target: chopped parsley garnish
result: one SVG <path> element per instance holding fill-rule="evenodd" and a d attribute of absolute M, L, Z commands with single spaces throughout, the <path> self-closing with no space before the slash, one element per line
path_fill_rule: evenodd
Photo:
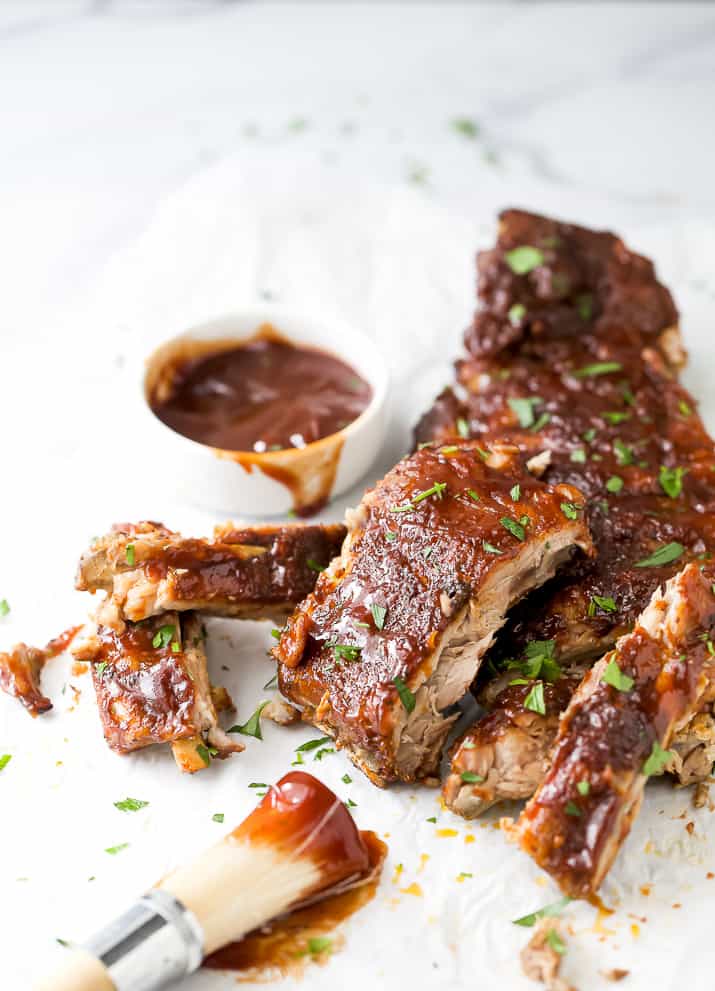
<path fill-rule="evenodd" d="M 472 140 L 478 136 L 479 132 L 479 125 L 473 119 L 464 117 L 458 117 L 451 120 L 451 126 L 454 131 L 462 136 Z"/>
<path fill-rule="evenodd" d="M 511 499 L 515 502 L 519 501 L 521 497 L 521 489 L 518 483 L 511 488 L 510 493 Z"/>
<path fill-rule="evenodd" d="M 622 365 L 618 362 L 599 362 L 590 364 L 575 370 L 571 373 L 577 378 L 594 377 L 622 370 Z"/>
<path fill-rule="evenodd" d="M 166 625 L 160 627 L 152 639 L 152 646 L 155 648 L 162 648 L 168 646 L 174 637 L 176 630 L 175 625 Z"/>
<path fill-rule="evenodd" d="M 571 462 L 576 463 L 582 464 L 586 463 L 587 458 L 586 451 L 582 448 L 577 448 L 571 452 L 570 458 Z"/>
<path fill-rule="evenodd" d="M 582 813 L 581 809 L 572 801 L 568 801 L 565 807 L 565 811 L 567 815 L 575 817 L 580 817 Z"/>
<path fill-rule="evenodd" d="M 517 539 L 522 542 L 525 538 L 525 526 L 509 517 L 501 517 L 500 520 L 501 525 Z"/>
<path fill-rule="evenodd" d="M 512 272 L 518 275 L 524 275 L 529 273 L 544 263 L 544 256 L 541 250 L 529 245 L 523 245 L 517 247 L 510 251 L 506 252 L 505 259 Z"/>
<path fill-rule="evenodd" d="M 392 542 L 396 539 L 397 535 L 395 532 L 391 531 L 386 531 L 385 534 L 385 538 L 388 542 Z"/>
<path fill-rule="evenodd" d="M 149 801 L 140 800 L 128 797 L 123 800 L 113 803 L 118 810 L 125 812 L 132 812 L 137 811 L 149 805 Z"/>
<path fill-rule="evenodd" d="M 349 774 L 347 774 L 347 773 L 343 775 L 341 779 L 343 783 L 348 784 L 352 783 L 352 779 Z"/>
<path fill-rule="evenodd" d="M 280 641 L 282 634 L 282 630 L 278 628 L 272 628 L 271 635 L 275 640 Z"/>
<path fill-rule="evenodd" d="M 212 756 L 217 752 L 214 748 L 206 747 L 203 743 L 196 746 L 196 752 L 206 767 L 210 765 Z"/>
<path fill-rule="evenodd" d="M 430 488 L 418 493 L 412 498 L 412 502 L 416 504 L 434 495 L 441 500 L 447 487 L 447 482 L 435 482 Z"/>
<path fill-rule="evenodd" d="M 524 704 L 525 708 L 542 715 L 546 714 L 544 695 L 544 689 L 543 682 L 539 681 L 534 684 L 524 700 Z"/>
<path fill-rule="evenodd" d="M 551 683 L 561 676 L 561 669 L 554 658 L 555 640 L 547 640 L 545 641 L 532 641 L 527 643 L 522 660 L 507 660 L 506 668 L 518 668 L 527 680 L 520 680 L 520 683 L 526 683 L 530 680 L 537 678 L 543 678 Z"/>
<path fill-rule="evenodd" d="M 609 596 L 603 596 L 595 594 L 591 596 L 588 611 L 589 616 L 594 616 L 597 608 L 608 613 L 616 612 L 618 607 L 614 599 Z"/>
<path fill-rule="evenodd" d="M 503 551 L 496 547 L 492 544 L 486 541 L 483 541 L 483 548 L 485 552 L 497 555 L 503 554 Z"/>
<path fill-rule="evenodd" d="M 351 662 L 359 660 L 361 653 L 361 649 L 359 646 L 334 642 L 330 642 L 326 645 L 333 650 L 333 654 L 336 661 L 346 660 Z"/>
<path fill-rule="evenodd" d="M 589 293 L 583 293 L 576 297 L 577 310 L 582 320 L 587 321 L 592 317 L 593 311 L 593 296 Z"/>
<path fill-rule="evenodd" d="M 590 428 L 582 434 L 582 438 L 589 444 L 594 440 L 597 432 L 595 428 Z"/>
<path fill-rule="evenodd" d="M 658 740 L 654 740 L 652 746 L 651 751 L 641 770 L 644 775 L 649 776 L 660 774 L 672 756 L 671 752 L 662 748 Z"/>
<path fill-rule="evenodd" d="M 582 507 L 570 502 L 564 502 L 560 504 L 560 506 L 562 512 L 567 519 L 574 520 L 578 519 L 578 514 Z"/>
<path fill-rule="evenodd" d="M 429 546 L 424 549 L 423 554 L 424 559 L 426 560 L 430 558 L 434 550 L 434 546 Z"/>
<path fill-rule="evenodd" d="M 135 555 L 135 547 L 133 543 L 126 544 L 125 553 L 126 561 L 129 566 L 134 567 L 136 558 Z"/>
<path fill-rule="evenodd" d="M 437 820 L 435 816 L 427 817 L 426 821 L 432 824 L 436 824 Z"/>
<path fill-rule="evenodd" d="M 613 494 L 619 493 L 623 488 L 624 483 L 622 478 L 614 475 L 609 478 L 606 483 L 606 487 L 607 491 Z"/>
<path fill-rule="evenodd" d="M 618 464 L 622 466 L 626 466 L 633 463 L 633 449 L 617 438 L 613 443 L 613 448 L 616 458 Z"/>
<path fill-rule="evenodd" d="M 551 418 L 551 414 L 548 412 L 543 412 L 531 427 L 530 429 L 532 433 L 537 433 L 547 424 L 548 424 Z"/>
<path fill-rule="evenodd" d="M 458 445 L 451 445 L 449 446 L 445 446 L 440 449 L 441 453 L 445 455 L 449 455 L 457 453 L 460 449 Z"/>
<path fill-rule="evenodd" d="M 310 937 L 307 942 L 307 948 L 306 953 L 315 956 L 332 952 L 332 940 L 326 937 Z"/>
<path fill-rule="evenodd" d="M 332 754 L 336 752 L 334 748 L 320 748 L 316 753 L 314 757 L 314 761 L 322 761 L 325 755 Z"/>
<path fill-rule="evenodd" d="M 676 499 L 682 493 L 682 480 L 686 470 L 681 467 L 670 468 L 665 466 L 660 466 L 659 473 L 659 482 L 664 492 L 672 499 Z"/>
<path fill-rule="evenodd" d="M 617 411 L 612 411 L 602 413 L 604 419 L 610 424 L 614 426 L 618 425 L 621 423 L 630 419 L 630 413 Z"/>
<path fill-rule="evenodd" d="M 519 425 L 524 429 L 532 427 L 535 421 L 534 407 L 544 401 L 539 397 L 529 397 L 527 398 L 508 398 L 508 405 L 518 418 Z"/>
<path fill-rule="evenodd" d="M 685 550 L 684 546 L 677 542 L 672 542 L 663 545 L 648 557 L 635 563 L 634 567 L 658 567 L 672 562 L 680 557 Z"/>
<path fill-rule="evenodd" d="M 326 743 L 330 742 L 332 738 L 328 736 L 325 736 L 320 738 L 307 741 L 296 748 L 296 753 L 308 752 L 316 749 Z"/>
<path fill-rule="evenodd" d="M 179 653 L 181 652 L 181 648 L 180 644 L 176 641 L 172 641 L 171 645 L 171 649 L 173 653 Z"/>
<path fill-rule="evenodd" d="M 559 955 L 564 955 L 566 952 L 566 945 L 556 929 L 552 928 L 547 931 L 546 940 L 549 946 Z"/>
<path fill-rule="evenodd" d="M 224 813 L 217 813 L 212 815 L 212 821 L 219 823 L 223 823 L 224 821 Z"/>
<path fill-rule="evenodd" d="M 508 318 L 513 327 L 519 324 L 526 314 L 526 308 L 524 304 L 517 302 L 511 306 L 508 312 Z"/>
<path fill-rule="evenodd" d="M 352 798 L 348 797 L 348 798 L 345 803 L 344 803 L 347 808 L 353 808 L 357 807 L 357 804 Z"/>
<path fill-rule="evenodd" d="M 414 709 L 416 704 L 416 700 L 414 695 L 405 683 L 399 676 L 396 676 L 392 679 L 395 685 L 400 699 L 405 710 L 410 714 Z"/>
<path fill-rule="evenodd" d="M 456 420 L 456 428 L 458 433 L 461 438 L 466 439 L 469 437 L 470 433 L 469 425 L 466 419 L 461 417 Z"/>
<path fill-rule="evenodd" d="M 679 402 L 678 407 L 681 414 L 685 417 L 692 415 L 692 409 L 686 401 L 681 399 Z"/>
<path fill-rule="evenodd" d="M 578 791 L 581 796 L 587 796 L 590 791 L 590 782 L 584 779 L 579 781 L 576 786 Z"/>
<path fill-rule="evenodd" d="M 320 564 L 312 558 L 308 558 L 306 562 L 308 568 L 313 571 L 319 573 L 323 572 L 326 567 Z"/>
<path fill-rule="evenodd" d="M 0 617 L 4 617 L 8 615 L 10 611 L 10 606 L 8 600 L 4 598 L 4 599 L 0 600 Z"/>
<path fill-rule="evenodd" d="M 268 701 L 262 701 L 254 712 L 244 724 L 239 725 L 235 725 L 228 730 L 228 732 L 237 732 L 261 740 L 263 740 L 260 723 L 260 717 L 263 710 L 268 704 Z"/>
<path fill-rule="evenodd" d="M 486 779 L 482 776 L 473 772 L 467 771 L 463 771 L 460 775 L 461 780 L 466 783 L 481 783 Z"/>
<path fill-rule="evenodd" d="M 376 604 L 372 604 L 370 610 L 376 627 L 379 631 L 383 629 L 387 611 L 387 607 Z"/>
<path fill-rule="evenodd" d="M 108 661 L 101 661 L 95 665 L 95 671 L 97 675 L 101 676 L 107 666 Z"/>
<path fill-rule="evenodd" d="M 475 502 L 479 502 L 480 498 L 479 494 L 473 489 L 469 488 L 467 492 L 470 498 Z"/>
<path fill-rule="evenodd" d="M 263 690 L 268 690 L 272 689 L 277 688 L 277 673 L 263 686 Z"/>
<path fill-rule="evenodd" d="M 129 842 L 125 842 L 105 849 L 106 854 L 115 855 L 122 851 L 130 846 Z"/>
<path fill-rule="evenodd" d="M 627 692 L 631 690 L 634 684 L 634 679 L 630 676 L 622 672 L 615 658 L 613 656 L 608 663 L 600 679 L 621 692 Z"/>
<path fill-rule="evenodd" d="M 559 900 L 529 914 L 513 920 L 513 924 L 528 927 L 532 927 L 541 919 L 547 917 L 552 917 L 560 914 L 565 907 L 569 904 L 571 900 L 568 896 L 564 896 Z"/>
<path fill-rule="evenodd" d="M 462 881 L 466 879 L 469 879 L 473 877 L 473 873 L 467 872 L 461 871 L 463 872 L 460 872 L 457 878 L 458 881 Z"/>
<path fill-rule="evenodd" d="M 12 755 L 8 754 L 3 754 L 0 758 L 0 771 L 2 771 L 8 764 L 12 758 Z"/>

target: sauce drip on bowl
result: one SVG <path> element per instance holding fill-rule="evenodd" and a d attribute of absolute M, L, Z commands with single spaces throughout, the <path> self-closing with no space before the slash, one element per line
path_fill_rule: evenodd
<path fill-rule="evenodd" d="M 164 368 L 149 397 L 151 409 L 160 420 L 176 432 L 206 445 L 226 451 L 260 453 L 301 447 L 336 433 L 360 416 L 372 398 L 371 387 L 355 370 L 336 356 L 321 350 L 295 345 L 267 326 L 252 338 L 238 345 L 230 342 L 205 342 L 205 351 L 178 355 Z"/>

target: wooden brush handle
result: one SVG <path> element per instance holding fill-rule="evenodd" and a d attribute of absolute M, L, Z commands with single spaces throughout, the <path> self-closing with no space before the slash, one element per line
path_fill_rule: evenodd
<path fill-rule="evenodd" d="M 63 963 L 53 975 L 40 981 L 34 986 L 34 991 L 115 991 L 115 986 L 102 963 L 82 948 L 73 948 L 67 951 L 67 956 Z"/>

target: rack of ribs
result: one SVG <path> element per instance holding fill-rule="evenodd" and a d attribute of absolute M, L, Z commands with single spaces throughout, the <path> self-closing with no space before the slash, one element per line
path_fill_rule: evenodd
<path fill-rule="evenodd" d="M 502 214 L 497 247 L 478 256 L 480 309 L 466 335 L 467 356 L 457 362 L 457 387 L 445 390 L 417 427 L 417 440 L 449 443 L 455 436 L 473 436 L 487 444 L 497 439 L 516 444 L 549 484 L 572 484 L 585 494 L 587 519 L 598 555 L 577 558 L 553 580 L 516 606 L 490 655 L 489 672 L 499 672 L 509 659 L 525 657 L 530 644 L 551 640 L 560 667 L 566 671 L 598 657 L 632 626 L 654 590 L 688 561 L 715 551 L 715 451 L 690 395 L 673 378 L 684 359 L 677 329 L 677 315 L 668 291 L 657 282 L 651 263 L 628 250 L 618 238 L 514 210 Z M 501 797 L 527 798 L 538 782 L 537 769 L 547 766 L 549 746 L 557 724 L 557 694 L 565 705 L 563 689 L 547 688 L 548 713 L 517 705 L 513 691 L 492 700 L 493 715 L 482 729 L 479 723 L 466 739 L 468 753 L 457 745 L 453 772 L 444 791 L 451 806 L 473 816 Z M 489 788 L 457 780 L 465 757 L 488 770 Z M 693 748 L 713 747 L 712 721 L 708 715 Z M 518 774 L 519 753 L 528 746 L 530 774 Z M 706 766 L 687 752 L 683 764 Z"/>
<path fill-rule="evenodd" d="M 655 593 L 630 634 L 619 639 L 614 649 L 597 662 L 581 682 L 562 719 L 548 772 L 514 828 L 522 846 L 542 868 L 549 872 L 568 896 L 587 897 L 598 889 L 638 813 L 647 777 L 661 770 L 670 758 L 668 751 L 676 729 L 684 727 L 704 703 L 715 700 L 715 585 L 715 566 L 690 564 Z"/>
<path fill-rule="evenodd" d="M 209 765 L 211 757 L 226 757 L 245 748 L 234 741 L 219 726 L 218 713 L 233 706 L 226 690 L 210 685 L 204 646 L 205 635 L 200 618 L 194 613 L 167 612 L 138 623 L 125 623 L 121 631 L 99 624 L 73 647 L 73 654 L 79 660 L 90 662 L 99 711 L 105 738 L 111 749 L 120 754 L 126 754 L 153 744 L 170 744 L 176 761 L 182 770 L 192 773 Z"/>
<path fill-rule="evenodd" d="M 431 778 L 437 771 L 442 743 L 455 718 L 446 711 L 467 692 L 483 656 L 513 603 L 552 576 L 577 547 L 591 554 L 591 543 L 583 519 L 581 494 L 570 485 L 547 486 L 527 472 L 515 448 L 494 445 L 489 452 L 474 441 L 426 447 L 404 458 L 363 499 L 358 509 L 348 515 L 348 533 L 341 556 L 319 577 L 315 589 L 291 616 L 273 653 L 279 662 L 279 684 L 283 695 L 304 708 L 304 715 L 336 740 L 375 784 Z"/>
<path fill-rule="evenodd" d="M 282 622 L 300 600 L 312 590 L 317 574 L 338 554 L 346 531 L 342 525 L 296 525 L 240 528 L 230 523 L 216 528 L 213 540 L 186 538 L 156 523 L 146 522 L 135 524 L 117 524 L 107 536 L 96 539 L 81 559 L 75 584 L 78 590 L 105 591 L 108 595 L 97 611 L 98 622 L 121 632 L 124 621 L 136 622 L 170 611 L 194 610 L 208 614 L 249 619 L 271 618 Z"/>

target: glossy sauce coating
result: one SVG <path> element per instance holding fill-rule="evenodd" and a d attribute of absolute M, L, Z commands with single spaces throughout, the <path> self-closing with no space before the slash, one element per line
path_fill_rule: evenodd
<path fill-rule="evenodd" d="M 551 484 L 567 482 L 580 488 L 587 497 L 587 519 L 599 553 L 593 560 L 578 559 L 557 578 L 514 609 L 495 652 L 510 655 L 532 639 L 556 639 L 558 652 L 573 656 L 605 650 L 632 625 L 656 587 L 691 559 L 715 551 L 715 448 L 696 411 L 696 401 L 671 377 L 680 357 L 667 342 L 677 316 L 668 291 L 657 282 L 651 263 L 628 251 L 617 238 L 509 210 L 502 216 L 498 246 L 478 258 L 481 307 L 465 340 L 471 354 L 456 364 L 461 394 L 446 389 L 418 426 L 416 439 L 446 442 L 466 432 L 488 444 L 497 438 L 513 442 L 529 457 L 547 451 L 550 460 L 542 477 Z M 509 252 L 523 245 L 540 247 L 544 262 L 527 274 L 515 274 L 507 262 Z M 674 541 L 684 546 L 682 555 L 660 566 L 637 566 L 659 548 Z M 593 596 L 611 597 L 616 607 L 609 611 L 591 607 Z M 573 289 L 558 288 L 558 275 L 568 275 Z M 578 299 L 588 289 L 590 306 L 579 308 Z"/>
<path fill-rule="evenodd" d="M 127 624 L 122 634 L 101 625 L 97 630 L 97 645 L 92 657 L 92 675 L 105 738 L 111 749 L 123 754 L 153 744 L 194 737 L 198 731 L 193 719 L 196 692 L 181 650 L 174 652 L 172 643 L 182 644 L 182 630 L 179 616 L 175 613 L 150 619 L 138 624 Z M 154 639 L 160 628 L 174 630 L 169 640 L 154 647 Z"/>
<path fill-rule="evenodd" d="M 240 345 L 187 359 L 165 372 L 159 386 L 150 397 L 150 405 L 155 415 L 173 430 L 205 445 L 225 451 L 263 452 L 305 446 L 339 431 L 358 417 L 369 404 L 372 394 L 370 386 L 349 365 L 327 352 L 295 345 L 266 328 L 255 338 Z"/>
<path fill-rule="evenodd" d="M 289 854 L 297 859 L 308 856 L 320 870 L 320 879 L 315 891 L 331 888 L 339 882 L 365 874 L 369 868 L 369 853 L 350 813 L 334 793 L 317 779 L 305 772 L 295 771 L 287 774 L 275 785 L 271 787 L 257 807 L 231 834 L 237 840 L 245 840 L 254 845 L 266 844 L 278 852 Z"/>
<path fill-rule="evenodd" d="M 523 846 L 554 876 L 565 892 L 579 898 L 593 891 L 604 874 L 604 858 L 609 864 L 637 809 L 644 781 L 642 772 L 655 742 L 667 749 L 674 729 L 695 712 L 706 679 L 713 676 L 711 639 L 715 626 L 715 598 L 712 592 L 713 566 L 709 566 L 703 575 L 693 564 L 676 578 L 678 620 L 666 619 L 667 629 L 659 626 L 654 635 L 641 626 L 619 641 L 617 647 L 589 676 L 562 719 L 550 769 L 537 794 L 525 808 L 519 823 Z M 618 664 L 619 671 L 633 682 L 620 688 L 606 682 L 599 673 L 608 662 Z"/>
<path fill-rule="evenodd" d="M 477 592 L 493 568 L 502 567 L 522 553 L 524 544 L 504 526 L 502 519 L 523 520 L 526 541 L 555 532 L 566 524 L 561 501 L 579 498 L 572 488 L 554 493 L 522 469 L 518 460 L 508 459 L 501 469 L 486 465 L 480 445 L 463 443 L 442 448 L 425 448 L 402 460 L 363 501 L 364 519 L 350 538 L 349 567 L 342 573 L 321 576 L 314 591 L 292 617 L 274 654 L 282 662 L 279 675 L 282 692 L 300 704 L 330 709 L 330 719 L 344 738 L 370 750 L 388 774 L 394 774 L 392 753 L 395 712 L 402 706 L 395 676 L 415 691 L 452 619 Z M 386 609 L 381 629 L 375 623 L 373 608 Z M 335 655 L 335 643 L 343 647 L 343 657 Z M 511 494 L 518 481 L 519 499 Z"/>
<path fill-rule="evenodd" d="M 264 981 L 274 976 L 298 975 L 311 958 L 308 941 L 318 937 L 330 938 L 330 953 L 334 953 L 340 943 L 340 938 L 332 935 L 337 926 L 374 898 L 378 886 L 380 871 L 387 852 L 387 846 L 372 832 L 361 831 L 360 836 L 368 852 L 369 866 L 366 874 L 350 889 L 337 894 L 328 894 L 323 899 L 303 908 L 298 908 L 276 921 L 249 934 L 239 942 L 233 943 L 212 954 L 203 963 L 208 969 L 237 971 L 237 981 Z"/>

